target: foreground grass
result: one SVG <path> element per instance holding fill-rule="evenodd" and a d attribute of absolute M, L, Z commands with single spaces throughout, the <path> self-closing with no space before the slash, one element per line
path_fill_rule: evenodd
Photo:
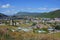
<path fill-rule="evenodd" d="M 18 27 L 14 26 L 4 25 L 0 25 L 0 28 L 9 28 L 12 29 L 10 28 L 16 29 Z"/>
<path fill-rule="evenodd" d="M 31 33 L 21 32 L 11 32 L 9 33 L 12 38 L 14 38 L 14 40 L 60 40 L 60 33 L 50 34 L 38 34 L 30 32 Z"/>
<path fill-rule="evenodd" d="M 60 31 L 59 33 L 47 34 L 41 34 L 30 32 L 22 32 L 24 31 L 18 32 L 12 32 L 8 30 L 9 31 L 5 32 L 1 30 L 0 31 L 0 40 L 60 40 Z M 0 26 L 0 28 L 17 28 L 13 26 L 8 26 L 6 25 L 4 26 Z"/>

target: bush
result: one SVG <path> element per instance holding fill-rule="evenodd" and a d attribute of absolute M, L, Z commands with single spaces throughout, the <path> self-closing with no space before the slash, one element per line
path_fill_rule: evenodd
<path fill-rule="evenodd" d="M 60 25 L 56 25 L 55 28 L 55 29 L 60 30 Z"/>
<path fill-rule="evenodd" d="M 34 26 L 38 23 L 33 23 L 32 26 Z"/>

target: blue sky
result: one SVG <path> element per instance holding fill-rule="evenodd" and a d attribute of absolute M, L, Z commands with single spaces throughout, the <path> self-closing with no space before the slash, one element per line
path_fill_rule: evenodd
<path fill-rule="evenodd" d="M 0 0 L 0 13 L 3 13 L 8 15 L 12 15 L 16 13 L 21 11 L 22 12 L 47 12 L 55 10 L 60 9 L 60 0 Z"/>

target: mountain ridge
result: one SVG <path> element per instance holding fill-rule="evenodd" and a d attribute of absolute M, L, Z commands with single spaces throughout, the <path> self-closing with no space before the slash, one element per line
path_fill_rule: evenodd
<path fill-rule="evenodd" d="M 46 13 L 48 12 L 41 13 L 33 12 L 35 13 L 29 12 L 18 12 L 14 15 L 12 16 L 16 17 L 25 16 L 32 16 L 36 17 L 40 17 L 44 18 L 42 17 L 49 18 L 60 18 L 60 9 L 58 10 L 53 11 Z M 7 17 L 9 16 L 2 13 L 0 13 L 0 17 L 2 18 L 3 17 Z"/>
<path fill-rule="evenodd" d="M 36 16 L 41 17 L 52 18 L 60 17 L 60 9 L 58 10 L 53 11 L 46 13 L 48 12 L 42 13 L 37 13 L 25 12 L 19 12 L 14 16 Z"/>
<path fill-rule="evenodd" d="M 3 17 L 7 17 L 9 16 L 2 13 L 0 13 L 0 17 L 2 18 Z"/>

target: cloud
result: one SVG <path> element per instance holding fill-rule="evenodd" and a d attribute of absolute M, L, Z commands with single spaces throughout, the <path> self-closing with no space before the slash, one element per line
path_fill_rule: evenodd
<path fill-rule="evenodd" d="M 45 7 L 42 7 L 38 8 L 22 8 L 19 10 L 23 12 L 24 11 L 48 11 L 46 12 L 51 11 L 52 11 L 60 9 L 60 8 L 55 7 L 57 8 L 51 8 Z"/>
<path fill-rule="evenodd" d="M 36 8 L 39 10 L 56 10 L 60 9 L 60 8 Z"/>
<path fill-rule="evenodd" d="M 39 7 L 41 8 L 26 8 L 26 10 L 47 10 L 49 8 L 45 8 Z"/>
<path fill-rule="evenodd" d="M 11 15 L 15 14 L 21 10 L 12 9 L 10 10 L 5 10 L 1 12 L 4 13 L 7 15 Z"/>
<path fill-rule="evenodd" d="M 36 8 L 39 10 L 47 10 L 49 8 Z"/>
<path fill-rule="evenodd" d="M 10 6 L 10 4 L 4 4 L 6 5 L 2 5 L 1 8 L 9 8 Z"/>
<path fill-rule="evenodd" d="M 50 8 L 50 10 L 56 10 L 60 9 L 60 8 Z"/>

